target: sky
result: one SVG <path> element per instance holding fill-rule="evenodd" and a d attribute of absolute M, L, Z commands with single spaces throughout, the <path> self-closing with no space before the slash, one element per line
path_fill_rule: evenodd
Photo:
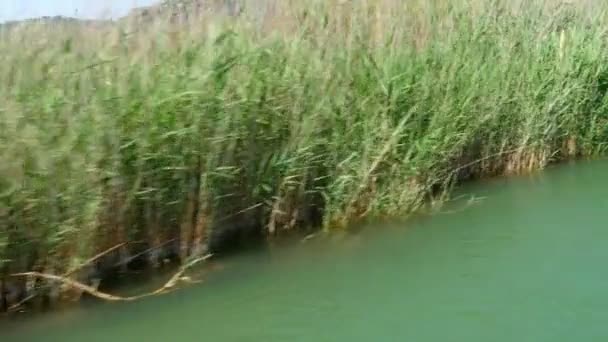
<path fill-rule="evenodd" d="M 113 18 L 127 14 L 130 9 L 141 6 L 147 6 L 159 2 L 159 0 L 0 0 L 0 22 L 11 20 L 18 20 L 43 16 L 54 16 L 58 15 L 83 18 L 104 18 L 113 17 Z"/>

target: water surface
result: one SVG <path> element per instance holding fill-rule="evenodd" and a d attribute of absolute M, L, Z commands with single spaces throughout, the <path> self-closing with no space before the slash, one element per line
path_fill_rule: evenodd
<path fill-rule="evenodd" d="M 385 341 L 608 341 L 608 242 L 608 162 L 591 162 L 557 167 L 537 175 L 477 183 L 464 189 L 462 193 L 482 198 L 469 207 L 457 202 L 444 214 L 417 218 L 405 224 L 371 227 L 353 236 L 309 241 L 296 247 L 251 253 L 227 260 L 224 269 L 211 274 L 202 284 L 167 295 L 131 303 L 92 305 L 20 321 L 7 321 L 0 325 L 0 341 L 90 342 L 100 341 Z"/>

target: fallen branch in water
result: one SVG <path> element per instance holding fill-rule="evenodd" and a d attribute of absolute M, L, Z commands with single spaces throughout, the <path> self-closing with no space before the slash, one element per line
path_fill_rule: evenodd
<path fill-rule="evenodd" d="M 67 278 L 68 277 L 38 272 L 28 272 L 12 274 L 11 277 L 25 277 L 30 276 L 43 278 L 48 280 L 57 281 L 101 299 L 109 301 L 132 301 L 151 296 L 158 295 L 168 292 L 175 287 L 186 271 L 193 266 L 212 257 L 212 254 L 208 254 L 202 257 L 197 258 L 185 264 L 161 287 L 154 291 L 135 296 L 124 297 L 110 294 L 99 291 L 95 288 L 74 280 Z"/>
<path fill-rule="evenodd" d="M 158 294 L 165 292 L 173 288 L 182 277 L 183 274 L 191 267 L 195 265 L 200 262 L 204 261 L 212 257 L 212 254 L 207 254 L 205 256 L 191 260 L 191 261 L 181 266 L 179 271 L 170 278 L 165 284 L 165 285 L 153 293 Z"/>
<path fill-rule="evenodd" d="M 94 262 L 100 258 L 110 253 L 115 250 L 124 246 L 128 243 L 124 242 L 114 246 L 96 255 L 77 266 L 69 270 L 60 277 L 67 278 L 71 275 L 80 270 L 84 267 Z M 39 293 L 34 292 L 22 300 L 15 304 L 11 305 L 8 309 L 9 312 L 14 310 L 20 307 L 27 302 L 35 298 Z"/>

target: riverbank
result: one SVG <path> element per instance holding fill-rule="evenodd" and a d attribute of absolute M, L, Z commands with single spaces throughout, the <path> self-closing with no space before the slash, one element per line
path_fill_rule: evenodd
<path fill-rule="evenodd" d="M 273 249 L 260 248 L 222 259 L 225 269 L 206 274 L 203 283 L 161 296 L 120 304 L 85 302 L 68 310 L 56 310 L 38 315 L 18 315 L 0 322 L 0 340 L 25 342 L 170 341 L 188 342 L 200 341 L 203 331 L 207 340 L 222 341 L 436 341 L 564 341 L 604 341 L 608 335 L 604 323 L 608 319 L 606 281 L 601 265 L 608 253 L 608 231 L 603 220 L 606 211 L 605 190 L 608 160 L 556 165 L 532 174 L 483 180 L 460 186 L 453 193 L 462 200 L 452 200 L 432 215 L 418 215 L 403 222 L 369 223 L 357 230 L 333 231 L 328 237 Z M 132 280 L 112 293 L 139 294 L 161 286 L 166 278 L 162 277 L 155 282 L 148 280 L 140 287 Z M 482 198 L 473 205 L 466 204 L 469 197 Z"/>
<path fill-rule="evenodd" d="M 186 262 L 201 255 L 240 249 L 247 241 L 298 231 L 344 227 L 369 217 L 407 215 L 429 201 L 441 201 L 458 181 L 540 169 L 552 162 L 604 154 L 608 137 L 608 115 L 606 111 L 608 83 L 608 50 L 605 40 L 606 4 L 564 5 L 555 1 L 518 2 L 506 1 L 377 1 L 366 2 L 266 1 L 266 10 L 244 11 L 237 17 L 222 17 L 202 12 L 183 21 L 173 16 L 81 27 L 73 23 L 32 23 L 0 33 L 0 65 L 0 253 L 3 292 L 22 300 L 37 284 L 43 288 L 42 297 L 58 297 L 58 285 L 45 286 L 46 280 L 10 275 L 29 271 L 68 276 L 87 284 L 99 279 L 103 285 L 114 273 L 160 265 L 165 261 Z M 91 264 L 86 260 L 112 249 Z"/>

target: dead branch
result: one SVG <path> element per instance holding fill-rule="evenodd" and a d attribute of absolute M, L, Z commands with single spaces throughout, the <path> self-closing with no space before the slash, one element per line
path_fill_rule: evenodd
<path fill-rule="evenodd" d="M 122 247 L 128 243 L 124 242 L 110 248 L 90 258 L 84 262 L 80 264 L 69 270 L 60 277 L 66 278 L 78 271 L 84 267 L 94 262 L 100 258 L 108 254 L 117 249 Z M 28 296 L 22 300 L 12 305 L 7 310 L 12 311 L 20 307 L 24 304 L 37 297 L 38 293 L 33 293 Z M 31 272 L 30 275 L 35 276 Z"/>
<path fill-rule="evenodd" d="M 174 288 L 187 270 L 193 266 L 212 257 L 212 254 L 208 254 L 204 256 L 193 260 L 184 265 L 161 287 L 154 291 L 135 296 L 124 297 L 110 294 L 99 291 L 93 287 L 89 286 L 77 281 L 67 278 L 68 277 L 38 272 L 28 272 L 12 274 L 11 277 L 25 277 L 30 276 L 43 278 L 48 280 L 57 281 L 98 298 L 109 301 L 132 301 L 168 292 Z"/>
<path fill-rule="evenodd" d="M 174 287 L 180 279 L 185 272 L 191 267 L 195 265 L 212 257 L 212 254 L 208 254 L 202 257 L 194 259 L 180 267 L 180 270 L 170 278 L 168 282 L 162 287 L 154 292 L 155 294 L 159 294 L 164 292 Z"/>

